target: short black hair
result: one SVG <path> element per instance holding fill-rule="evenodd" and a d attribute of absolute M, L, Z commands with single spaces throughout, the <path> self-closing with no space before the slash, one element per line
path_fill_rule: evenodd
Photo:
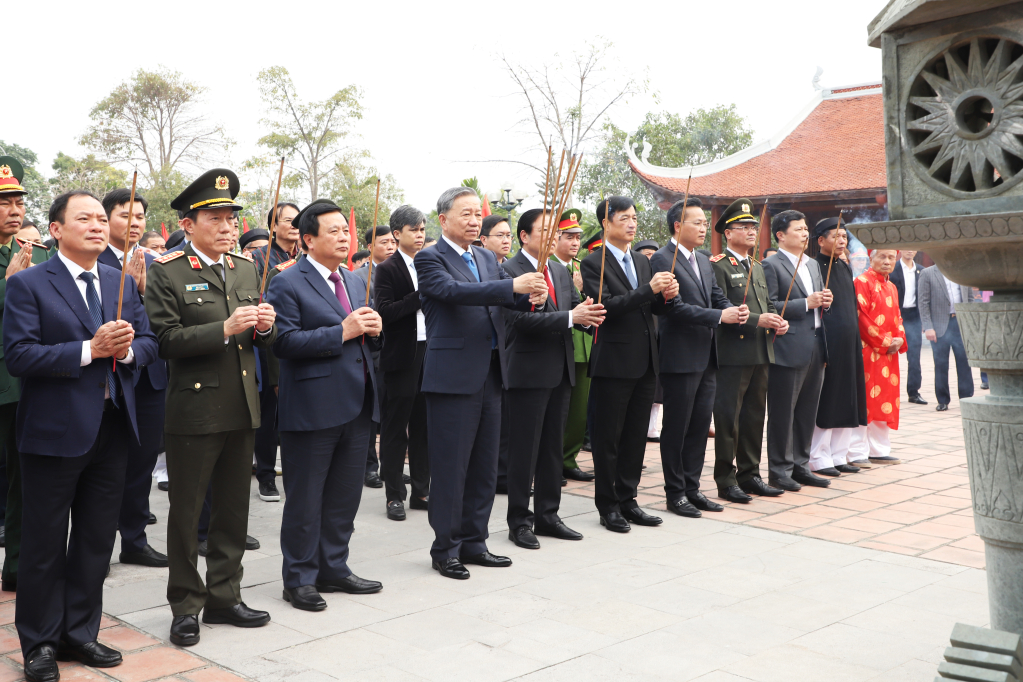
<path fill-rule="evenodd" d="M 371 228 L 366 230 L 364 234 L 364 241 L 367 245 L 374 240 L 375 237 L 386 236 L 391 236 L 391 227 L 383 225 L 378 225 L 375 229 Z"/>
<path fill-rule="evenodd" d="M 185 239 L 186 234 L 183 229 L 179 229 L 170 233 L 166 241 L 166 247 L 168 250 L 172 249 L 182 243 Z"/>
<path fill-rule="evenodd" d="M 37 224 L 31 219 L 26 218 L 22 222 L 22 229 L 29 227 L 34 227 L 38 228 Z"/>
<path fill-rule="evenodd" d="M 146 231 L 140 238 L 138 244 L 144 246 L 150 241 L 155 238 L 161 238 L 161 235 L 155 231 Z"/>
<path fill-rule="evenodd" d="M 56 197 L 51 204 L 48 214 L 49 221 L 51 224 L 55 222 L 62 224 L 64 223 L 67 206 L 71 198 L 78 196 L 85 196 L 93 198 L 98 202 L 101 200 L 88 190 L 76 189 L 64 193 Z"/>
<path fill-rule="evenodd" d="M 772 220 L 771 226 L 772 232 L 775 236 L 778 232 L 787 232 L 792 222 L 800 220 L 805 220 L 806 215 L 796 210 L 790 209 L 778 213 Z"/>
<path fill-rule="evenodd" d="M 683 217 L 683 207 L 687 208 L 691 207 L 703 209 L 703 202 L 697 197 L 689 197 L 688 200 L 685 199 L 677 201 L 671 206 L 667 213 L 667 224 L 669 236 L 675 236 L 675 230 L 674 226 L 676 222 L 680 222 Z"/>
<path fill-rule="evenodd" d="M 280 217 L 280 211 L 285 207 L 292 207 L 299 213 L 301 209 L 296 204 L 289 202 L 280 202 L 276 205 L 278 221 Z M 274 209 L 272 208 L 268 211 L 267 218 L 267 229 L 271 228 L 274 214 Z"/>
<path fill-rule="evenodd" d="M 602 225 L 605 218 L 605 210 L 609 211 L 608 220 L 613 220 L 615 214 L 635 207 L 635 203 L 631 198 L 623 196 L 611 196 L 601 201 L 597 204 L 596 215 L 598 222 Z"/>
<path fill-rule="evenodd" d="M 509 229 L 511 226 L 508 217 L 501 215 L 493 214 L 484 218 L 480 232 L 480 237 L 489 236 L 494 227 L 503 222 L 509 223 Z"/>
<path fill-rule="evenodd" d="M 368 259 L 370 256 L 370 252 L 367 250 L 362 250 L 355 252 L 352 256 L 352 262 L 359 260 Z"/>
<path fill-rule="evenodd" d="M 390 231 L 399 233 L 407 226 L 416 227 L 425 222 L 425 215 L 418 209 L 410 205 L 402 205 L 395 210 L 391 215 L 389 221 Z"/>
<path fill-rule="evenodd" d="M 119 188 L 110 191 L 105 194 L 101 202 L 108 218 L 111 216 L 113 210 L 118 206 L 125 205 L 131 200 L 131 191 L 126 188 Z M 148 202 L 142 195 L 136 192 L 134 200 L 142 204 L 144 211 L 148 211 Z"/>
<path fill-rule="evenodd" d="M 771 246 L 763 250 L 763 257 L 767 258 L 768 252 L 772 252 L 777 253 L 778 249 L 772 246 Z"/>
<path fill-rule="evenodd" d="M 324 202 L 310 205 L 302 213 L 298 227 L 300 232 L 300 242 L 304 243 L 304 235 L 310 235 L 315 237 L 319 235 L 319 216 L 334 213 L 339 213 L 347 220 L 342 210 L 336 204 Z"/>
<path fill-rule="evenodd" d="M 525 232 L 532 237 L 535 222 L 544 214 L 544 210 L 540 208 L 535 208 L 526 211 L 520 215 L 517 224 L 516 237 L 521 247 L 522 244 L 521 232 Z"/>

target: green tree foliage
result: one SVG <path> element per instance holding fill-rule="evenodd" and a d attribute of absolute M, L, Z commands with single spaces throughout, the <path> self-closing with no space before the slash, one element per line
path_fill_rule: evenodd
<path fill-rule="evenodd" d="M 339 205 L 348 217 L 351 208 L 355 207 L 356 225 L 359 234 L 359 244 L 364 246 L 362 235 L 373 223 L 376 200 L 376 184 L 379 174 L 376 168 L 366 165 L 368 154 L 364 152 L 335 161 L 330 173 L 326 175 L 322 188 L 321 195 L 329 198 Z M 377 225 L 388 225 L 391 212 L 404 202 L 403 192 L 392 175 L 381 176 L 379 206 L 377 214 Z"/>
<path fill-rule="evenodd" d="M 50 186 L 46 179 L 35 169 L 35 165 L 38 161 L 37 155 L 31 150 L 14 143 L 6 142 L 0 139 L 0 154 L 12 156 L 21 163 L 25 170 L 25 176 L 22 180 L 22 186 L 28 191 L 25 197 L 26 207 L 26 218 L 31 218 L 38 224 L 41 232 L 46 232 L 48 211 L 51 201 Z"/>
<path fill-rule="evenodd" d="M 130 181 L 127 174 L 90 154 L 80 159 L 59 152 L 51 167 L 56 172 L 49 180 L 53 195 L 57 195 L 73 189 L 84 189 L 91 192 L 100 198 L 109 191 L 115 188 L 129 186 Z"/>
<path fill-rule="evenodd" d="M 140 177 L 140 190 L 149 203 L 147 214 L 147 230 L 159 231 L 161 223 L 165 224 L 168 233 L 178 229 L 178 213 L 170 208 L 170 202 L 176 197 L 192 182 L 193 178 L 185 176 L 182 172 L 171 169 L 165 169 L 143 185 Z"/>

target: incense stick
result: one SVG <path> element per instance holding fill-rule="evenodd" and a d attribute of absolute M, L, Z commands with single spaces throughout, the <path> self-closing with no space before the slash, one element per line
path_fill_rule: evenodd
<path fill-rule="evenodd" d="M 686 210 L 688 203 L 690 185 L 692 177 L 693 168 L 692 166 L 686 187 L 682 212 L 680 217 L 682 222 L 684 223 Z M 674 252 L 671 271 L 673 277 L 674 276 L 680 242 L 680 237 L 681 227 L 675 235 L 676 246 Z M 674 224 L 671 227 L 674 232 Z M 667 300 L 667 296 L 665 296 L 665 300 Z"/>
<path fill-rule="evenodd" d="M 278 181 L 273 204 L 271 211 L 271 219 L 269 239 L 266 249 L 264 260 L 264 270 L 259 291 L 259 304 L 263 304 L 263 298 L 268 274 L 270 267 L 270 256 L 274 240 L 278 214 L 279 212 L 278 207 L 280 187 L 282 182 L 285 157 L 281 157 Z M 258 330 L 254 325 L 253 337 L 255 341 Z"/>
<path fill-rule="evenodd" d="M 377 182 L 373 224 L 371 228 L 372 237 L 369 245 L 370 255 L 368 267 L 365 305 L 368 307 L 370 303 L 370 290 L 372 281 L 373 261 L 373 251 L 375 247 L 375 242 L 377 230 L 376 224 L 377 224 L 379 204 L 380 184 L 380 180 L 378 176 Z"/>
<path fill-rule="evenodd" d="M 121 319 L 124 294 L 124 286 L 126 275 L 126 268 L 131 245 L 130 238 L 130 234 L 137 180 L 137 169 L 133 173 L 133 178 L 128 206 L 128 222 L 125 232 L 124 250 L 122 253 L 122 261 L 117 312 L 115 319 L 116 322 Z M 117 359 L 115 355 L 113 359 L 113 367 L 112 371 L 116 372 Z"/>
<path fill-rule="evenodd" d="M 601 305 L 602 299 L 606 254 L 607 249 L 606 238 L 606 227 L 602 222 L 601 229 L 601 266 L 598 293 L 598 297 L 597 306 Z M 605 205 L 605 216 L 604 221 L 609 221 L 608 215 L 609 213 L 609 198 Z M 596 343 L 599 332 L 599 326 L 594 333 L 594 343 Z"/>
<path fill-rule="evenodd" d="M 781 313 L 783 319 L 790 296 L 798 270 L 806 251 L 807 246 L 809 242 L 809 230 L 804 245 L 796 264 L 788 289 Z M 772 338 L 772 344 L 777 340 L 777 331 Z"/>
<path fill-rule="evenodd" d="M 833 246 L 831 252 L 829 259 L 829 265 L 824 289 L 828 289 L 832 267 L 834 260 L 835 249 Z M 836 244 L 837 242 L 838 235 L 837 231 L 841 229 L 842 221 L 842 214 L 840 209 L 837 225 L 835 229 L 836 233 Z"/>
<path fill-rule="evenodd" d="M 761 235 L 763 224 L 767 214 L 768 207 L 768 203 L 766 200 L 762 209 L 754 248 L 754 252 L 759 256 L 759 240 Z M 745 305 L 751 280 L 753 276 L 753 260 L 748 253 L 748 258 L 750 258 L 750 270 L 747 277 L 747 281 L 743 299 L 743 305 Z"/>

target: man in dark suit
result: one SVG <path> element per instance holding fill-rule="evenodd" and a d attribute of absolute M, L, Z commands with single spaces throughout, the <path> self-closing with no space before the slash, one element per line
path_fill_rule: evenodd
<path fill-rule="evenodd" d="M 708 224 L 700 199 L 694 197 L 676 202 L 668 211 L 667 220 L 672 239 L 651 257 L 652 271 L 671 273 L 678 284 L 681 301 L 659 321 L 660 373 L 665 417 L 660 437 L 660 447 L 668 509 L 681 516 L 699 519 L 703 511 L 720 512 L 724 507 L 707 499 L 700 489 L 700 478 L 703 469 L 708 433 L 711 424 L 716 386 L 717 359 L 715 345 L 716 329 L 722 324 L 744 324 L 749 314 L 747 305 L 733 306 L 717 285 L 710 260 L 703 254 L 696 251 L 704 242 Z M 739 220 L 749 213 L 749 204 L 743 204 L 723 214 L 722 220 Z"/>
<path fill-rule="evenodd" d="M 611 531 L 624 533 L 631 530 L 630 522 L 646 526 L 660 525 L 662 520 L 641 510 L 635 500 L 642 469 L 647 429 L 659 364 L 654 314 L 663 314 L 671 306 L 679 304 L 677 280 L 668 272 L 653 273 L 647 257 L 630 248 L 637 230 L 637 216 L 634 202 L 628 197 L 613 196 L 597 205 L 597 217 L 603 226 L 604 240 L 600 250 L 595 250 L 580 264 L 586 296 L 602 303 L 606 312 L 605 322 L 596 333 L 590 361 L 592 421 L 591 439 L 595 472 L 595 503 L 600 515 L 600 523 Z M 600 285 L 603 260 L 603 291 Z"/>
<path fill-rule="evenodd" d="M 129 441 L 129 457 L 118 525 L 121 538 L 120 563 L 165 568 L 168 564 L 167 557 L 153 548 L 147 541 L 146 527 L 151 521 L 149 497 L 152 486 L 152 473 L 159 453 L 163 451 L 163 437 L 167 379 L 166 362 L 158 357 L 151 364 L 137 367 L 135 392 L 136 416 L 139 427 L 139 441 Z M 145 231 L 148 202 L 139 194 L 135 194 L 135 205 L 129 206 L 131 190 L 120 188 L 107 193 L 102 200 L 108 219 L 110 238 L 108 246 L 99 256 L 99 262 L 120 271 L 127 241 L 131 248 L 128 258 L 127 274 L 135 281 L 140 297 L 145 295 L 146 270 L 155 258 L 137 247 L 138 240 Z"/>
<path fill-rule="evenodd" d="M 540 549 L 536 534 L 567 540 L 581 540 L 583 535 L 565 525 L 559 515 L 563 461 L 563 437 L 572 387 L 576 379 L 572 327 L 594 328 L 603 320 L 603 308 L 589 299 L 582 301 L 565 267 L 548 260 L 544 273 L 548 294 L 546 306 L 540 315 L 505 309 L 507 361 L 505 383 L 509 422 L 509 441 L 507 474 L 509 539 L 518 546 L 528 549 Z M 512 278 L 536 272 L 545 237 L 549 248 L 558 235 L 550 212 L 532 208 L 522 214 L 518 222 L 519 252 L 501 265 Z M 529 509 L 530 488 L 535 479 L 534 512 Z"/>
<path fill-rule="evenodd" d="M 323 198 L 307 206 L 296 218 L 307 256 L 274 278 L 267 300 L 280 312 L 277 320 L 279 335 L 273 347 L 281 365 L 278 418 L 286 500 L 280 535 L 283 558 L 284 599 L 300 610 L 319 611 L 327 607 L 319 592 L 374 593 L 382 588 L 381 583 L 357 578 L 347 566 L 348 547 L 361 497 L 366 447 L 373 421 L 379 421 L 374 372 L 368 370 L 383 325 L 378 314 L 364 304 L 358 278 L 344 268 L 349 243 L 348 224 L 339 207 Z"/>
<path fill-rule="evenodd" d="M 450 188 L 439 197 L 437 210 L 443 235 L 434 247 L 421 251 L 415 258 L 427 329 L 427 347 L 422 388 L 427 398 L 428 435 L 431 484 L 429 519 L 436 536 L 431 551 L 433 569 L 454 580 L 470 578 L 464 562 L 493 567 L 511 566 L 510 558 L 492 555 L 487 549 L 488 523 L 495 495 L 501 408 L 502 363 L 505 329 L 501 308 L 512 307 L 525 311 L 546 301 L 547 287 L 543 276 L 535 271 L 513 279 L 498 266 L 492 252 L 472 245 L 482 224 L 482 207 L 477 193 L 469 187 Z"/>
<path fill-rule="evenodd" d="M 900 260 L 888 279 L 895 285 L 899 296 L 899 304 L 907 341 L 907 358 L 908 376 L 905 384 L 909 402 L 924 405 L 928 404 L 919 393 L 922 383 L 920 359 L 922 344 L 922 326 L 920 308 L 918 304 L 919 278 L 924 268 L 914 261 L 917 251 L 905 250 L 900 252 Z"/>
<path fill-rule="evenodd" d="M 381 406 L 380 473 L 385 486 L 387 517 L 393 520 L 404 520 L 406 516 L 404 505 L 407 493 L 403 477 L 405 457 L 407 451 L 412 491 L 409 506 L 413 509 L 427 509 L 429 492 L 429 465 L 426 423 L 426 402 L 421 390 L 423 362 L 426 354 L 426 326 L 418 288 L 418 276 L 414 260 L 425 240 L 425 216 L 416 208 L 406 205 L 395 210 L 389 219 L 392 234 L 397 243 L 397 251 L 375 269 L 375 306 L 383 321 L 384 339 L 379 361 L 387 399 Z"/>
<path fill-rule="evenodd" d="M 26 678 L 32 682 L 53 682 L 59 678 L 56 658 L 75 659 L 97 668 L 120 665 L 122 654 L 97 642 L 102 610 L 103 584 L 113 546 L 131 440 L 138 441 L 134 393 L 137 368 L 154 362 L 158 350 L 133 279 L 124 280 L 122 316 L 117 316 L 121 272 L 96 262 L 108 243 L 107 215 L 98 199 L 81 189 L 58 196 L 50 207 L 50 231 L 62 246 L 59 254 L 44 265 L 26 270 L 8 278 L 4 323 L 4 345 L 9 372 L 22 379 L 23 392 L 18 411 L 17 428 L 24 496 L 24 531 L 15 622 L 21 642 Z"/>
<path fill-rule="evenodd" d="M 767 446 L 769 466 L 769 482 L 773 487 L 791 491 L 800 490 L 803 484 L 827 488 L 831 481 L 812 473 L 809 467 L 810 452 L 826 358 L 826 341 L 821 312 L 831 305 L 832 295 L 825 287 L 818 263 L 805 252 L 809 233 L 804 214 L 788 209 L 773 217 L 772 226 L 780 251 L 763 262 L 770 298 L 774 306 L 790 324 L 788 332 L 774 340 L 775 363 L 771 368 L 768 380 L 768 409 Z"/>

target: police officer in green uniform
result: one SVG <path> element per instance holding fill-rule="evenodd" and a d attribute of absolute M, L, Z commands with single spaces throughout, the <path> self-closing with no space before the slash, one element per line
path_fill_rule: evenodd
<path fill-rule="evenodd" d="M 768 485 L 759 476 L 765 416 L 769 366 L 774 360 L 771 332 L 783 333 L 789 328 L 770 300 L 762 266 L 753 257 L 760 222 L 751 214 L 752 201 L 744 198 L 735 201 L 724 211 L 714 227 L 727 241 L 726 251 L 711 258 L 717 284 L 733 304 L 749 306 L 749 318 L 744 325 L 720 325 L 717 334 L 718 381 L 713 412 L 716 433 L 714 475 L 720 499 L 746 504 L 751 501 L 750 495 L 779 496 L 784 492 Z M 753 278 L 747 292 L 747 277 Z"/>
<path fill-rule="evenodd" d="M 170 204 L 173 209 L 185 212 L 180 224 L 191 239 L 183 250 L 169 253 L 155 260 L 147 275 L 146 308 L 163 357 L 168 361 L 169 378 L 165 427 L 170 506 L 167 535 L 169 575 L 167 594 L 172 610 L 171 642 L 184 647 L 199 642 L 198 614 L 202 610 L 204 623 L 256 627 L 269 623 L 270 614 L 250 609 L 241 601 L 242 558 L 246 538 L 255 429 L 261 424 L 253 347 L 269 348 L 277 336 L 273 308 L 259 299 L 260 282 L 255 265 L 248 257 L 228 253 L 236 236 L 232 212 L 243 208 L 234 202 L 240 187 L 236 174 L 226 169 L 213 169 L 196 180 Z M 197 527 L 205 493 L 211 481 L 214 492 L 208 540 L 206 584 L 197 570 Z"/>
<path fill-rule="evenodd" d="M 563 441 L 563 476 L 569 479 L 588 482 L 595 479 L 594 473 L 582 471 L 575 460 L 586 438 L 587 409 L 590 381 L 587 371 L 592 343 L 592 335 L 574 328 L 572 332 L 576 382 L 572 390 Z M 582 260 L 576 256 L 580 249 L 583 230 L 579 223 L 580 211 L 573 208 L 565 211 L 560 218 L 558 238 L 550 260 L 566 266 L 582 300 L 586 299 L 582 292 L 582 278 L 578 268 Z"/>
<path fill-rule="evenodd" d="M 15 439 L 15 420 L 20 392 L 19 382 L 8 373 L 0 340 L 0 446 L 5 451 L 8 486 L 4 527 L 0 531 L 0 537 L 5 539 L 6 554 L 2 574 L 2 590 L 16 591 L 21 540 L 22 508 L 21 478 L 18 452 Z M 7 277 L 30 265 L 46 261 L 49 255 L 48 250 L 39 246 L 26 245 L 24 250 L 14 235 L 21 229 L 25 214 L 25 190 L 21 183 L 24 176 L 23 165 L 12 156 L 0 156 L 0 318 L 2 318 Z"/>

